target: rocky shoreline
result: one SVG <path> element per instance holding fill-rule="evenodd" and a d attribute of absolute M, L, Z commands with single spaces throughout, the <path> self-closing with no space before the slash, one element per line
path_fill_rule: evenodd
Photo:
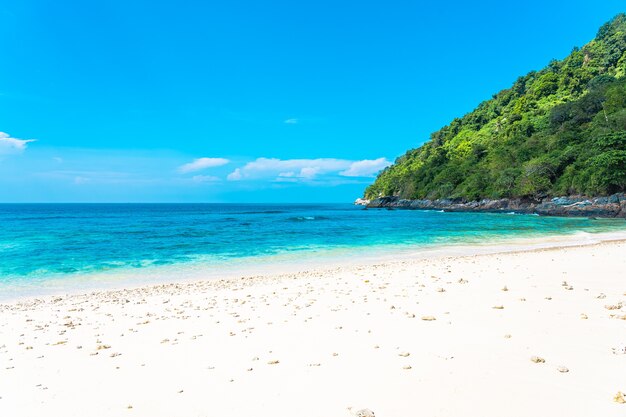
<path fill-rule="evenodd" d="M 507 213 L 511 212 L 523 214 L 536 214 L 546 216 L 569 216 L 611 218 L 626 218 L 626 194 L 619 193 L 608 196 L 595 197 L 577 196 L 550 197 L 539 200 L 527 199 L 486 199 L 468 202 L 460 199 L 415 200 L 403 199 L 393 196 L 377 198 L 373 200 L 357 199 L 354 203 L 369 208 L 401 209 L 420 210 L 440 210 L 452 212 L 486 212 L 497 213 L 502 212 Z"/>

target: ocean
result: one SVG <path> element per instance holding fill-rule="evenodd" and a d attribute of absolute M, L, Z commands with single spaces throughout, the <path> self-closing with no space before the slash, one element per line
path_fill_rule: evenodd
<path fill-rule="evenodd" d="M 1 204 L 0 209 L 0 298 L 80 287 L 99 286 L 129 281 L 141 283 L 192 277 L 216 277 L 239 268 L 253 270 L 262 266 L 313 261 L 324 263 L 324 259 L 365 256 L 402 250 L 416 252 L 453 245 L 471 245 L 515 239 L 598 232 L 626 231 L 625 220 L 543 217 L 527 215 L 474 213 L 446 213 L 434 211 L 368 210 L 348 204 Z"/>

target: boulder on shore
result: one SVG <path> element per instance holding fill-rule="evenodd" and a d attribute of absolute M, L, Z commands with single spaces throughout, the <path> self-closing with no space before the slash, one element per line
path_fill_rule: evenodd
<path fill-rule="evenodd" d="M 356 204 L 364 205 L 369 208 L 389 208 L 423 210 L 438 210 L 464 212 L 511 212 L 525 214 L 537 214 L 547 216 L 568 216 L 614 218 L 626 218 L 626 194 L 618 193 L 610 196 L 589 197 L 583 196 L 571 196 L 549 197 L 540 200 L 515 198 L 516 199 L 483 199 L 479 201 L 466 201 L 458 199 L 439 199 L 435 200 L 421 199 L 412 200 L 391 196 L 377 198 L 373 200 L 357 199 Z"/>

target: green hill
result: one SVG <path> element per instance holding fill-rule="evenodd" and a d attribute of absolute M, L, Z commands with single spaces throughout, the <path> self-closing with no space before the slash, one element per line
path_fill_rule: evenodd
<path fill-rule="evenodd" d="M 430 141 L 398 158 L 393 165 L 381 172 L 375 182 L 365 190 L 366 199 L 392 195 L 410 199 L 462 198 L 468 200 L 487 198 L 526 197 L 536 198 L 554 195 L 606 195 L 626 190 L 626 14 L 620 14 L 600 28 L 596 38 L 581 48 L 574 48 L 570 55 L 561 61 L 553 61 L 544 69 L 520 77 L 511 88 L 501 91 L 469 113 L 432 134 Z"/>

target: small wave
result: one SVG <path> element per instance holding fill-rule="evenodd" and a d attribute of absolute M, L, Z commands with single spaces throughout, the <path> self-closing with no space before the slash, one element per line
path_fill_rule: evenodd
<path fill-rule="evenodd" d="M 300 216 L 296 217 L 291 217 L 286 220 L 289 221 L 293 221 L 297 222 L 308 221 L 322 220 L 326 220 L 330 219 L 328 217 L 320 216 Z"/>

